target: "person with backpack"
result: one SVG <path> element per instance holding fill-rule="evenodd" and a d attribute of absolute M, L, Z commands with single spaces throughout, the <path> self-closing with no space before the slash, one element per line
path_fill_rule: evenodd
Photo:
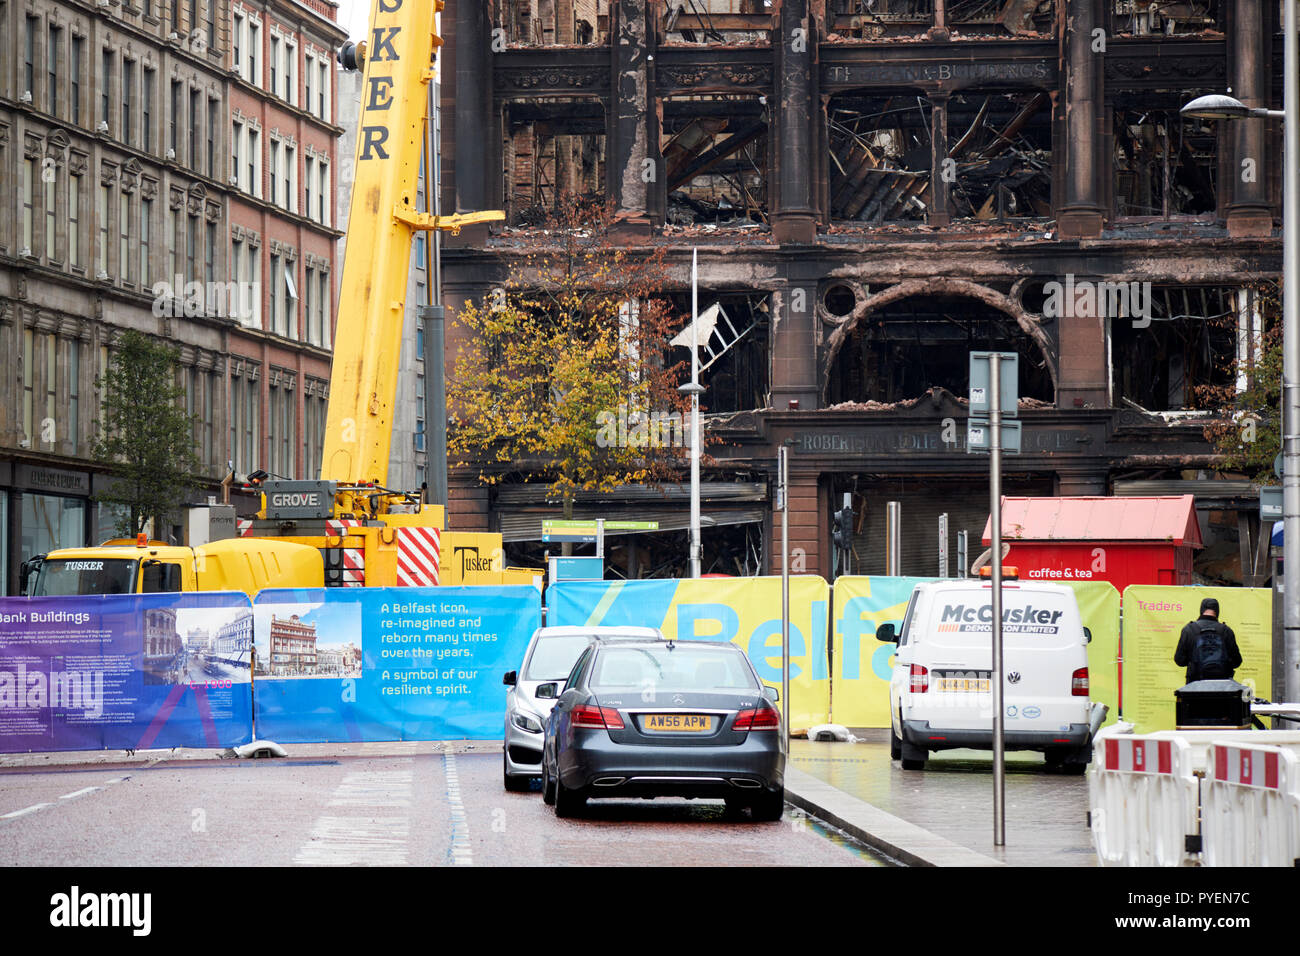
<path fill-rule="evenodd" d="M 1191 683 L 1200 680 L 1233 679 L 1236 668 L 1243 663 L 1233 630 L 1218 619 L 1219 604 L 1216 598 L 1207 597 L 1200 604 L 1200 618 L 1187 624 L 1182 630 L 1174 658 L 1176 665 L 1186 667 L 1186 682 Z"/>

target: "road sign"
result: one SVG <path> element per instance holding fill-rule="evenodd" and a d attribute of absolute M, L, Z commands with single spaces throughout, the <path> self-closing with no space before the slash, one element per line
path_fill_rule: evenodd
<path fill-rule="evenodd" d="M 1014 353 L 971 352 L 969 358 L 969 410 L 972 417 L 988 417 L 991 408 L 990 369 L 990 356 L 997 353 L 1000 357 L 1000 390 L 1001 394 L 1000 411 L 1005 416 L 1016 417 L 1018 413 L 1018 354 Z"/>
<path fill-rule="evenodd" d="M 988 419 L 976 418 L 968 418 L 967 449 L 968 453 L 987 453 L 991 451 L 991 426 Z M 1003 453 L 1018 455 L 1021 451 L 1021 423 L 1017 421 L 1002 421 L 1001 426 L 1001 444 Z"/>
<path fill-rule="evenodd" d="M 549 559 L 550 580 L 552 584 L 559 581 L 602 580 L 604 576 L 604 559 L 600 557 L 581 556 L 583 557 L 553 557 Z"/>
<path fill-rule="evenodd" d="M 1283 486 L 1268 486 L 1260 488 L 1260 514 L 1261 522 L 1274 521 L 1279 521 L 1283 519 Z"/>
<path fill-rule="evenodd" d="M 542 542 L 566 542 L 593 543 L 597 540 L 598 529 L 596 520 L 575 520 L 547 519 L 542 521 Z M 659 530 L 659 521 L 638 521 L 608 520 L 604 522 L 604 534 L 620 532 L 633 533 L 651 532 Z"/>

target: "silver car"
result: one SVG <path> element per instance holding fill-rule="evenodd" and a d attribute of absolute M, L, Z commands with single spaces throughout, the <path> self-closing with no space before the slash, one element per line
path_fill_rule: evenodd
<path fill-rule="evenodd" d="M 504 736 L 503 779 L 505 790 L 517 792 L 529 790 L 532 779 L 541 777 L 544 728 L 548 717 L 580 653 L 594 640 L 663 640 L 662 632 L 652 627 L 631 627 L 558 626 L 540 628 L 534 632 L 526 651 L 523 666 L 519 672 L 511 671 L 504 674 L 503 683 L 508 686 Z"/>

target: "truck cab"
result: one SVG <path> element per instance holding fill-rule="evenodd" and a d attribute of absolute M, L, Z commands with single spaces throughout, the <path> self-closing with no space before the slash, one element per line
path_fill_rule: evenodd
<path fill-rule="evenodd" d="M 29 596 L 57 596 L 204 591 L 243 591 L 252 599 L 261 588 L 276 587 L 311 588 L 324 585 L 324 564 L 319 550 L 297 543 L 260 539 L 226 539 L 194 548 L 166 545 L 156 542 L 132 545 L 113 543 L 91 548 L 62 549 L 24 561 L 22 573 L 23 592 Z"/>

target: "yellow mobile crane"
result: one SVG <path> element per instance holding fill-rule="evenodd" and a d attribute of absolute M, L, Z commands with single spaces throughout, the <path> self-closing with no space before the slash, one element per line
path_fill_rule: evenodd
<path fill-rule="evenodd" d="M 261 478 L 263 505 L 251 533 L 314 545 L 325 555 L 327 584 L 401 585 L 533 583 L 535 572 L 503 568 L 501 535 L 445 531 L 445 505 L 427 503 L 423 492 L 395 491 L 386 487 L 410 256 L 415 231 L 457 231 L 469 224 L 504 220 L 504 212 L 492 211 L 443 216 L 438 211 L 435 77 L 437 48 L 442 45 L 435 18 L 445 5 L 441 0 L 374 0 L 368 40 L 343 47 L 338 58 L 346 70 L 364 69 L 347 249 L 341 286 L 320 482 L 297 482 Z M 441 317 L 440 242 L 430 246 L 432 312 Z M 425 167 L 426 210 L 417 206 L 422 147 Z M 444 440 L 445 414 L 434 425 L 434 445 Z M 445 477 L 437 484 L 445 494 Z"/>
<path fill-rule="evenodd" d="M 159 542 L 56 551 L 24 563 L 24 591 L 34 594 L 240 589 L 252 594 L 262 587 L 376 586 L 534 583 L 538 571 L 504 568 L 500 534 L 444 531 L 445 507 L 425 502 L 425 494 L 385 488 L 396 396 L 408 269 L 414 231 L 457 231 L 467 224 L 504 220 L 500 211 L 439 216 L 434 134 L 437 106 L 434 89 L 437 48 L 441 45 L 436 19 L 443 0 L 374 0 L 368 43 L 346 44 L 339 57 L 345 69 L 365 68 L 346 259 L 341 288 L 320 481 L 287 481 L 254 472 L 250 486 L 262 494 L 262 508 L 242 537 L 196 549 L 161 546 Z M 440 242 L 431 243 L 432 314 L 441 316 Z M 424 149 L 427 210 L 420 211 L 417 203 L 422 144 Z M 445 415 L 435 425 L 434 445 L 441 441 Z"/>

